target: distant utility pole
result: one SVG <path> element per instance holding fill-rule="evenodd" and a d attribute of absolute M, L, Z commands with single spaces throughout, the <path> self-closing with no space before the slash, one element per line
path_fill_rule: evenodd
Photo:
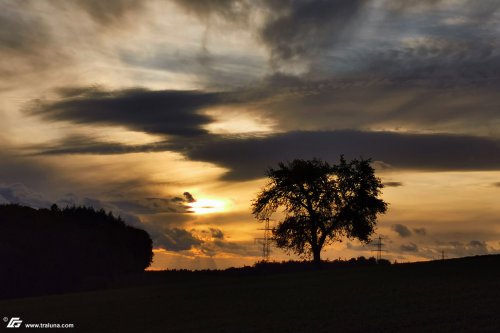
<path fill-rule="evenodd" d="M 382 258 L 382 252 L 388 252 L 385 250 L 383 250 L 384 243 L 382 243 L 382 238 L 383 237 L 379 236 L 377 242 L 373 244 L 372 245 L 372 246 L 376 246 L 376 250 L 372 250 L 372 252 L 377 252 L 376 258 L 377 262 L 381 260 Z"/>
<path fill-rule="evenodd" d="M 441 252 L 441 260 L 443 260 L 444 261 L 446 257 L 445 252 L 443 249 Z"/>
<path fill-rule="evenodd" d="M 259 238 L 255 238 L 255 241 L 261 244 L 262 246 L 262 255 L 263 261 L 269 261 L 272 236 L 272 228 L 270 228 L 270 220 L 271 219 L 267 218 L 259 221 L 261 222 L 265 222 L 265 224 L 264 228 L 256 229 L 259 230 L 263 230 L 264 232 L 264 237 Z"/>

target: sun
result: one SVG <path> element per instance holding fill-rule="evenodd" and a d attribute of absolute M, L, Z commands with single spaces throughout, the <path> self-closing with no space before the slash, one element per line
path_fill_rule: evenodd
<path fill-rule="evenodd" d="M 198 200 L 194 202 L 189 204 L 189 211 L 194 213 L 197 214 L 203 214 L 216 213 L 225 211 L 226 207 L 226 203 L 222 200 L 212 199 L 208 199 L 204 198 L 206 199 L 198 199 Z"/>

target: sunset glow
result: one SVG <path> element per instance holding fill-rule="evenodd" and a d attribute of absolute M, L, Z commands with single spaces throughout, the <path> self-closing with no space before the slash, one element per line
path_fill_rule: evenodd
<path fill-rule="evenodd" d="M 226 209 L 226 204 L 223 200 L 209 199 L 198 199 L 197 201 L 189 204 L 188 206 L 190 211 L 191 211 L 196 214 L 204 214 L 217 213 L 224 212 Z"/>

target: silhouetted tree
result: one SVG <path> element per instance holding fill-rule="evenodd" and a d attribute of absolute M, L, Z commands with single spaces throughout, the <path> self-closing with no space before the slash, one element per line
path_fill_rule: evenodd
<path fill-rule="evenodd" d="M 283 208 L 284 218 L 273 230 L 273 238 L 277 246 L 288 251 L 292 251 L 300 255 L 308 255 L 312 254 L 314 262 L 319 265 L 321 261 L 321 251 L 324 246 L 335 241 L 340 241 L 342 237 L 356 238 L 367 243 L 375 227 L 377 214 L 386 213 L 387 205 L 379 196 L 383 186 L 379 178 L 375 177 L 374 170 L 370 164 L 371 160 L 357 159 L 348 162 L 341 156 L 339 165 L 332 165 L 318 159 L 308 160 L 297 159 L 287 163 L 279 163 L 277 169 L 270 168 L 267 172 L 269 182 L 261 191 L 252 203 L 253 213 L 259 219 L 268 218 L 279 208 Z"/>

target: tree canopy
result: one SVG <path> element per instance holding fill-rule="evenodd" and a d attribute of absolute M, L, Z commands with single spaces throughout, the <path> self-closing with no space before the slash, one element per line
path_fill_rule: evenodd
<path fill-rule="evenodd" d="M 313 255 L 313 259 L 318 265 L 321 261 L 321 252 L 324 246 L 335 241 L 340 241 L 343 237 L 354 238 L 367 243 L 374 231 L 378 214 L 384 214 L 387 209 L 387 204 L 380 197 L 383 184 L 376 176 L 369 159 L 354 159 L 348 162 L 341 155 L 339 164 L 333 165 L 319 159 L 307 160 L 297 159 L 287 163 L 279 163 L 277 168 L 267 169 L 268 183 L 258 194 L 252 205 L 252 211 L 255 217 L 259 219 L 269 218 L 281 207 L 284 217 L 273 230 L 273 238 L 279 248 L 294 252 L 300 255 Z"/>

